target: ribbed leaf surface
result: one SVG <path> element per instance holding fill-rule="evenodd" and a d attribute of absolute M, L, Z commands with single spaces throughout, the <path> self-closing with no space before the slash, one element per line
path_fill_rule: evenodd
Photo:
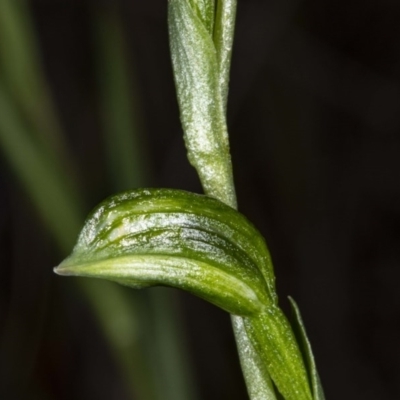
<path fill-rule="evenodd" d="M 177 190 L 159 189 L 144 189 L 119 194 L 104 201 L 88 218 L 72 254 L 56 270 L 58 274 L 89 276 L 106 278 L 132 287 L 139 288 L 155 285 L 169 285 L 187 290 L 217 305 L 233 314 L 242 315 L 251 315 L 273 302 L 273 297 L 268 295 L 272 288 L 268 289 L 263 276 L 263 271 L 270 279 L 272 275 L 269 255 L 264 242 L 257 230 L 238 212 L 218 201 L 208 197 Z"/>
<path fill-rule="evenodd" d="M 205 196 L 177 190 L 163 189 L 141 189 L 118 194 L 107 199 L 94 210 L 87 220 L 71 256 L 61 263 L 56 272 L 62 275 L 74 275 L 103 278 L 136 288 L 142 288 L 157 285 L 166 285 L 186 290 L 244 319 L 237 320 L 247 334 L 242 338 L 247 342 L 239 343 L 245 355 L 256 351 L 257 356 L 252 358 L 254 364 L 246 373 L 254 372 L 256 377 L 246 376 L 247 381 L 258 380 L 265 371 L 264 384 L 251 385 L 251 395 L 254 400 L 269 400 L 274 398 L 273 389 L 268 374 L 286 400 L 312 400 L 311 391 L 301 353 L 289 324 L 276 302 L 273 273 L 269 253 L 263 238 L 250 222 L 241 214 L 218 200 Z"/>

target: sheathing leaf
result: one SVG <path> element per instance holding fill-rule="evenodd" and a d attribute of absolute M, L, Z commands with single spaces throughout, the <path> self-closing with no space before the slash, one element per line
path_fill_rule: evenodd
<path fill-rule="evenodd" d="M 275 300 L 268 295 L 269 290 L 259 265 L 263 265 L 264 274 L 270 268 L 268 251 L 259 233 L 240 213 L 218 201 L 209 197 L 176 190 L 162 189 L 142 189 L 112 196 L 95 209 L 86 222 L 71 256 L 58 267 L 56 272 L 67 275 L 80 275 L 106 278 L 137 288 L 158 285 L 168 285 L 187 290 L 237 315 L 252 315 Z"/>

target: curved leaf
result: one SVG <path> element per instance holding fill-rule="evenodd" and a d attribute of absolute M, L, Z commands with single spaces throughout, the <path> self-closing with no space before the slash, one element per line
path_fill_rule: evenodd
<path fill-rule="evenodd" d="M 247 334 L 241 338 L 246 342 L 240 343 L 242 360 L 248 362 L 243 357 L 251 357 L 253 365 L 246 365 L 246 380 L 251 381 L 250 393 L 253 399 L 274 399 L 273 387 L 269 379 L 270 375 L 285 400 L 312 400 L 305 366 L 290 326 L 276 302 L 272 266 L 267 248 L 261 235 L 245 217 L 232 208 L 213 198 L 177 190 L 163 189 L 142 189 L 122 193 L 111 197 L 99 205 L 88 218 L 71 256 L 61 263 L 56 272 L 62 275 L 74 275 L 103 278 L 136 288 L 142 288 L 155 285 L 166 285 L 187 290 L 244 319 L 237 319 L 236 327 Z M 265 372 L 264 381 L 259 381 Z"/>
<path fill-rule="evenodd" d="M 64 261 L 55 271 L 62 275 L 76 275 L 106 278 L 136 288 L 140 288 L 155 285 L 167 285 L 187 290 L 207 300 L 236 315 L 252 315 L 275 301 L 273 285 L 273 274 L 268 251 L 260 234 L 241 214 L 217 200 L 204 196 L 177 190 L 161 189 L 141 189 L 112 196 L 95 209 L 86 222 L 71 256 Z M 271 281 L 268 286 L 264 277 Z"/>

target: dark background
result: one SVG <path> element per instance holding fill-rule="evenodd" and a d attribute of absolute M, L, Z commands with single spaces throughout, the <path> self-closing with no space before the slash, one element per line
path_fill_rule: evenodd
<path fill-rule="evenodd" d="M 400 2 L 396 0 L 240 0 L 232 66 L 228 117 L 234 172 L 240 210 L 262 231 L 272 252 L 282 306 L 287 309 L 286 295 L 292 295 L 300 305 L 328 399 L 400 399 L 400 298 L 399 294 L 400 262 Z M 0 158 L 0 347 L 1 399 L 113 399 L 124 400 L 129 398 L 106 341 L 82 295 L 71 293 L 66 279 L 55 276 L 51 270 L 62 258 L 32 204 L 5 159 Z M 106 1 L 31 0 L 31 6 L 45 72 L 69 145 L 77 160 L 82 186 L 88 189 L 87 211 L 113 191 L 104 180 L 104 145 L 99 133 L 101 125 L 93 39 L 93 14 L 96 8 L 108 6 Z M 146 186 L 171 187 L 201 192 L 198 178 L 186 159 L 172 77 L 168 45 L 166 0 L 122 0 L 118 2 L 128 43 L 132 72 L 136 85 L 136 103 L 140 109 L 141 134 L 148 167 Z M 179 292 L 179 301 L 199 399 L 246 399 L 246 394 L 238 363 L 228 315 L 198 299 Z"/>

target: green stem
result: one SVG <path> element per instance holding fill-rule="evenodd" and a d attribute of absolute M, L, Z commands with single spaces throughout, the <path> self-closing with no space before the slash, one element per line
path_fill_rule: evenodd
<path fill-rule="evenodd" d="M 253 347 L 245 329 L 243 318 L 238 316 L 231 316 L 232 324 L 242 369 L 248 390 L 250 396 L 252 400 L 274 400 L 276 399 L 273 385 L 268 373 L 259 356 Z M 219 72 L 219 84 L 222 100 L 225 115 L 226 115 L 229 83 L 229 79 L 237 6 L 237 0 L 218 0 L 216 14 L 214 29 L 214 43 L 217 53 L 217 57 Z M 237 202 L 233 180 L 226 180 L 222 182 L 222 189 L 227 195 L 218 199 L 225 202 L 233 208 L 237 209 Z M 226 158 L 226 163 L 229 164 L 228 169 L 232 169 L 230 158 Z"/>
<path fill-rule="evenodd" d="M 172 59 L 183 128 L 189 161 L 196 168 L 205 193 L 236 209 L 236 198 L 232 172 L 232 168 L 226 119 L 226 107 L 228 90 L 229 72 L 236 12 L 236 0 L 217 0 L 213 33 L 210 31 L 209 14 L 206 6 L 214 4 L 213 0 L 170 0 L 169 24 Z M 264 309 L 255 316 L 232 317 L 232 321 L 243 371 L 250 395 L 253 400 L 275 400 L 276 396 L 271 378 L 287 400 L 311 400 L 306 370 L 301 355 L 291 328 L 277 304 L 272 263 L 267 250 L 259 267 L 265 280 L 268 297 Z"/>
<path fill-rule="evenodd" d="M 241 317 L 232 315 L 231 318 L 232 324 L 238 350 L 242 370 L 250 399 L 255 400 L 276 400 L 275 389 L 265 366 L 251 343 L 244 326 L 244 319 Z"/>
<path fill-rule="evenodd" d="M 245 329 L 242 317 L 232 315 L 231 320 L 237 346 L 242 369 L 250 397 L 254 400 L 274 400 L 275 398 L 273 385 L 268 373 L 252 345 Z M 219 82 L 224 110 L 226 116 L 229 85 L 229 78 L 235 26 L 237 5 L 237 0 L 218 0 L 217 5 L 214 29 L 214 42 L 217 52 L 217 57 L 219 69 Z M 227 193 L 233 193 L 233 200 L 230 205 L 237 210 L 237 202 L 233 180 L 226 180 L 224 183 L 224 191 Z M 226 161 L 231 163 L 230 159 Z"/>
<path fill-rule="evenodd" d="M 286 398 L 294 400 L 293 393 L 298 393 L 298 399 L 312 399 L 306 378 L 306 372 L 303 365 L 301 355 L 290 327 L 280 310 L 275 306 L 275 312 L 268 315 L 263 313 L 258 317 L 250 318 L 244 318 L 232 315 L 232 323 L 242 368 L 249 394 L 252 400 L 275 400 L 276 398 L 274 386 L 270 377 L 271 372 L 275 381 L 283 391 Z M 216 49 L 219 71 L 219 84 L 224 110 L 226 114 L 230 65 L 235 23 L 237 0 L 218 0 L 213 40 Z M 233 199 L 228 204 L 235 209 L 237 202 L 233 180 L 220 181 L 221 189 L 227 193 L 233 193 Z M 280 376 L 285 369 L 290 370 L 292 378 L 289 390 L 286 389 L 285 381 L 291 378 Z M 279 332 L 271 342 L 268 331 L 272 329 Z M 280 354 L 271 362 L 271 354 L 276 351 Z M 231 158 L 226 157 L 225 162 L 230 165 L 226 168 L 231 168 Z M 284 338 L 286 343 L 275 342 L 276 338 Z M 301 377 L 295 379 L 297 372 L 301 370 Z M 226 196 L 221 196 L 220 201 L 226 201 Z M 271 315 L 275 313 L 277 314 L 276 320 Z M 269 364 L 270 371 L 267 371 L 266 364 Z"/>
<path fill-rule="evenodd" d="M 228 91 L 229 69 L 232 49 L 237 0 L 218 0 L 216 4 L 211 0 L 169 0 L 169 24 L 171 53 L 178 100 L 189 161 L 196 169 L 205 193 L 221 201 L 235 209 L 237 209 L 226 119 L 226 107 Z M 239 317 L 232 317 L 233 325 L 241 362 L 249 392 L 253 400 L 274 400 L 273 389 L 269 376 L 248 337 L 243 319 Z M 210 32 L 209 14 L 207 5 L 217 5 L 214 23 L 214 31 Z M 265 393 L 262 398 L 259 393 Z"/>

